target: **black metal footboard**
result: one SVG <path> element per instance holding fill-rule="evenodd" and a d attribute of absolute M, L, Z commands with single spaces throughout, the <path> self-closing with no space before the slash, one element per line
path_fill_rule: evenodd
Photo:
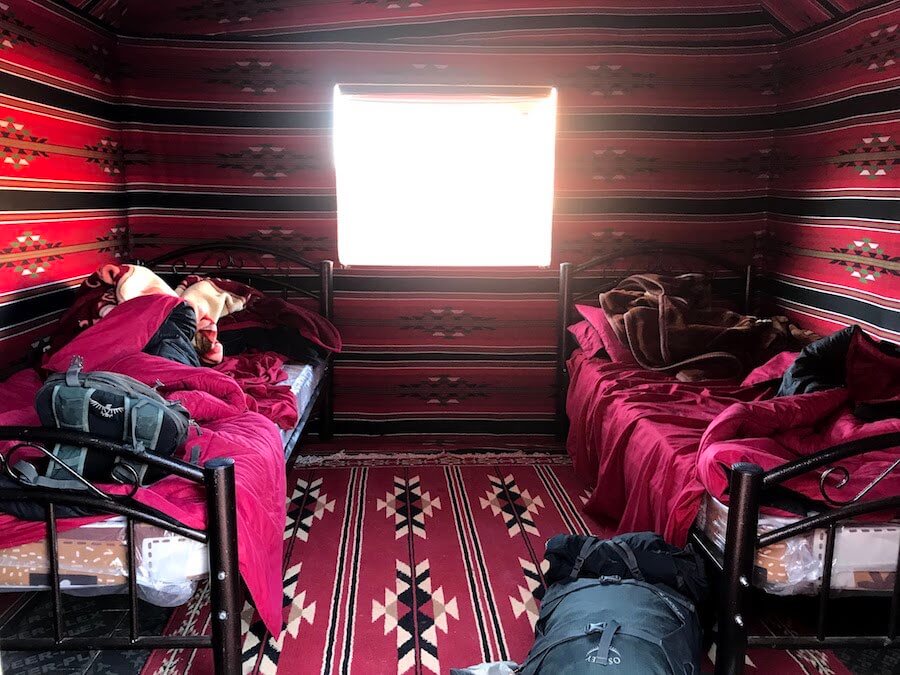
<path fill-rule="evenodd" d="M 767 471 L 754 464 L 739 463 L 731 467 L 727 529 L 723 554 L 696 527 L 690 537 L 721 576 L 721 591 L 718 608 L 718 645 L 715 671 L 717 675 L 729 675 L 743 672 L 747 647 L 752 646 L 777 649 L 855 647 L 899 648 L 898 623 L 900 616 L 900 554 L 894 572 L 894 582 L 884 626 L 872 634 L 832 634 L 829 630 L 829 615 L 835 595 L 832 586 L 832 572 L 838 526 L 861 515 L 884 512 L 895 512 L 900 506 L 900 495 L 865 501 L 864 497 L 871 488 L 900 466 L 900 458 L 860 493 L 849 499 L 839 501 L 826 494 L 826 477 L 834 471 L 846 480 L 847 472 L 835 463 L 852 456 L 900 446 L 900 433 L 889 433 L 848 442 Z M 820 587 L 818 591 L 815 631 L 798 635 L 753 635 L 753 575 L 757 550 L 824 527 L 827 534 Z M 785 482 L 800 475 L 814 472 L 819 475 L 819 484 L 825 500 L 834 506 L 780 528 L 758 534 L 759 511 L 767 496 L 782 490 Z"/>
<path fill-rule="evenodd" d="M 213 650 L 216 674 L 235 675 L 240 672 L 240 614 L 242 590 L 238 567 L 234 461 L 228 458 L 211 460 L 202 467 L 146 453 L 138 453 L 132 448 L 85 433 L 30 427 L 0 427 L 0 441 L 19 442 L 4 458 L 0 455 L 0 469 L 22 487 L 0 488 L 0 500 L 35 502 L 44 505 L 52 603 L 52 638 L 0 638 L 0 650 L 44 651 L 115 650 L 169 648 L 209 648 Z M 127 575 L 129 604 L 129 636 L 67 636 L 62 603 L 58 550 L 59 518 L 58 509 L 63 506 L 125 516 L 128 535 Z M 16 454 L 20 449 L 33 448 L 49 457 L 46 447 L 58 442 L 80 446 L 132 458 L 139 454 L 141 462 L 206 487 L 207 531 L 190 528 L 130 498 L 136 491 L 136 485 L 126 496 L 110 495 L 82 477 L 72 476 L 82 483 L 83 489 L 61 491 L 30 487 L 26 478 L 15 469 Z M 135 537 L 135 523 L 145 523 L 157 526 L 206 545 L 208 550 L 212 634 L 187 636 L 148 635 L 140 632 Z"/>

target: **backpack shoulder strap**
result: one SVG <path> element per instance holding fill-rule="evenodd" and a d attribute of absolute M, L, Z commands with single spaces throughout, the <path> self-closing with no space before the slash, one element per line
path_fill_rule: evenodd
<path fill-rule="evenodd" d="M 65 374 L 65 382 L 68 387 L 76 387 L 80 386 L 80 376 L 83 365 L 83 358 L 77 355 L 72 357 L 70 364 Z"/>
<path fill-rule="evenodd" d="M 645 581 L 644 576 L 639 567 L 633 549 L 629 544 L 619 537 L 614 537 L 608 541 L 615 549 L 629 570 L 633 578 L 639 581 Z"/>
<path fill-rule="evenodd" d="M 601 546 L 603 542 L 595 537 L 588 536 L 583 544 L 570 572 L 569 577 L 572 580 L 577 579 L 584 564 L 587 559 L 595 550 Z"/>
<path fill-rule="evenodd" d="M 73 478 L 59 478 L 44 476 L 40 475 L 34 466 L 29 461 L 21 460 L 14 465 L 14 469 L 18 474 L 17 479 L 34 487 L 39 487 L 57 490 L 86 490 L 90 488 Z M 59 475 L 66 476 L 72 475 L 63 469 Z"/>

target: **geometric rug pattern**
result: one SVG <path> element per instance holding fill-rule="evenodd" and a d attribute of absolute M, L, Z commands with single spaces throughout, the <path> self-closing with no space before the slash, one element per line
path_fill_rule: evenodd
<path fill-rule="evenodd" d="M 285 629 L 279 637 L 268 634 L 249 604 L 244 609 L 243 673 L 256 675 L 373 674 L 445 674 L 452 668 L 493 660 L 522 660 L 530 648 L 539 607 L 533 593 L 543 585 L 543 552 L 546 539 L 559 532 L 609 534 L 580 510 L 584 487 L 564 456 L 516 457 L 509 462 L 470 455 L 468 460 L 443 464 L 367 462 L 361 457 L 355 466 L 309 466 L 295 469 L 289 477 L 289 520 L 283 568 Z M 747 673 L 812 674 L 850 674 L 834 653 L 815 650 L 778 651 L 751 650 Z M 213 672 L 209 651 L 157 650 L 146 662 L 141 675 L 205 675 Z M 208 595 L 201 590 L 189 603 L 175 610 L 168 627 L 169 633 L 188 633 L 209 627 Z"/>

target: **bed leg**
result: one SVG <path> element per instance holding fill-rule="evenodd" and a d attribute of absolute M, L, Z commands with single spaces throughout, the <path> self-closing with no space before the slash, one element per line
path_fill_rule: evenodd
<path fill-rule="evenodd" d="M 750 595 L 755 557 L 760 495 L 762 486 L 763 470 L 758 465 L 747 463 L 738 463 L 732 466 L 729 488 L 729 509 L 724 554 L 723 583 L 718 618 L 718 640 L 715 669 L 715 675 L 738 675 L 743 672 L 747 647 Z"/>
<path fill-rule="evenodd" d="M 333 363 L 328 365 L 328 370 L 322 393 L 319 414 L 319 429 L 318 433 L 320 441 L 329 441 L 333 437 L 334 415 L 334 398 Z"/>
<path fill-rule="evenodd" d="M 241 601 L 241 590 L 237 554 L 237 535 L 234 461 L 229 458 L 212 459 L 204 465 L 209 539 L 211 618 L 214 663 L 216 675 L 238 675 L 241 671 L 240 621 Z"/>
<path fill-rule="evenodd" d="M 324 441 L 329 441 L 333 435 L 334 401 L 334 363 L 332 359 L 327 366 L 323 391 L 321 393 L 319 407 L 319 440 Z M 322 260 L 320 271 L 321 292 L 320 301 L 320 313 L 330 321 L 334 321 L 334 263 L 330 260 Z"/>
<path fill-rule="evenodd" d="M 573 267 L 571 263 L 560 263 L 559 276 L 557 318 L 557 354 L 555 390 L 555 418 L 556 436 L 559 441 L 565 439 L 567 432 L 566 400 L 568 384 L 567 364 L 569 340 L 568 326 L 569 322 L 569 307 L 571 299 L 571 276 Z"/>

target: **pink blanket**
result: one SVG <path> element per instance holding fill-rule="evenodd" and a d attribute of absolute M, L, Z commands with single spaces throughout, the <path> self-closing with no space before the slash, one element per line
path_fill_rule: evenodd
<path fill-rule="evenodd" d="M 240 382 L 217 370 L 182 365 L 141 351 L 180 299 L 166 295 L 151 295 L 134 298 L 115 307 L 103 320 L 91 326 L 54 354 L 45 365 L 50 371 L 65 371 L 74 355 L 83 356 L 85 371 L 102 370 L 128 375 L 151 386 L 162 381 L 159 391 L 168 399 L 177 399 L 187 408 L 202 430 L 192 429 L 185 447 L 199 446 L 200 463 L 219 457 L 231 457 L 235 460 L 239 567 L 248 589 L 269 631 L 278 636 L 282 623 L 282 589 L 280 572 L 285 516 L 285 469 L 282 443 L 276 425 L 262 415 L 252 411 Z M 136 499 L 173 517 L 191 527 L 206 528 L 203 488 L 178 477 L 169 477 L 137 492 Z M 0 425 L 39 425 L 33 402 L 41 380 L 33 370 L 17 374 L 0 385 Z M 44 535 L 44 523 L 19 520 L 0 514 L 0 524 L 6 546 L 40 540 Z M 61 520 L 61 529 L 69 529 L 104 518 L 100 517 Z M 269 373 L 275 365 L 271 360 L 259 367 Z M 122 486 L 109 486 L 109 491 L 123 493 Z M 262 372 L 255 372 L 257 391 Z"/>
<path fill-rule="evenodd" d="M 612 522 L 618 532 L 651 530 L 662 533 L 672 543 L 683 545 L 706 490 L 727 503 L 725 468 L 737 461 L 753 461 L 767 469 L 850 439 L 900 430 L 900 419 L 864 423 L 853 417 L 845 389 L 772 399 L 773 388 L 764 381 L 780 375 L 792 359 L 781 354 L 766 365 L 763 376 L 756 372 L 745 383 L 698 382 L 684 383 L 664 374 L 599 359 L 589 359 L 577 350 L 568 363 L 572 378 L 566 407 L 571 423 L 567 447 L 579 473 L 593 485 L 585 510 L 593 516 Z M 837 494 L 853 495 L 899 456 L 897 448 L 840 462 L 853 474 L 852 482 Z M 794 480 L 787 486 L 819 501 L 817 474 Z M 892 477 L 867 496 L 867 500 L 900 492 L 900 476 Z"/>

